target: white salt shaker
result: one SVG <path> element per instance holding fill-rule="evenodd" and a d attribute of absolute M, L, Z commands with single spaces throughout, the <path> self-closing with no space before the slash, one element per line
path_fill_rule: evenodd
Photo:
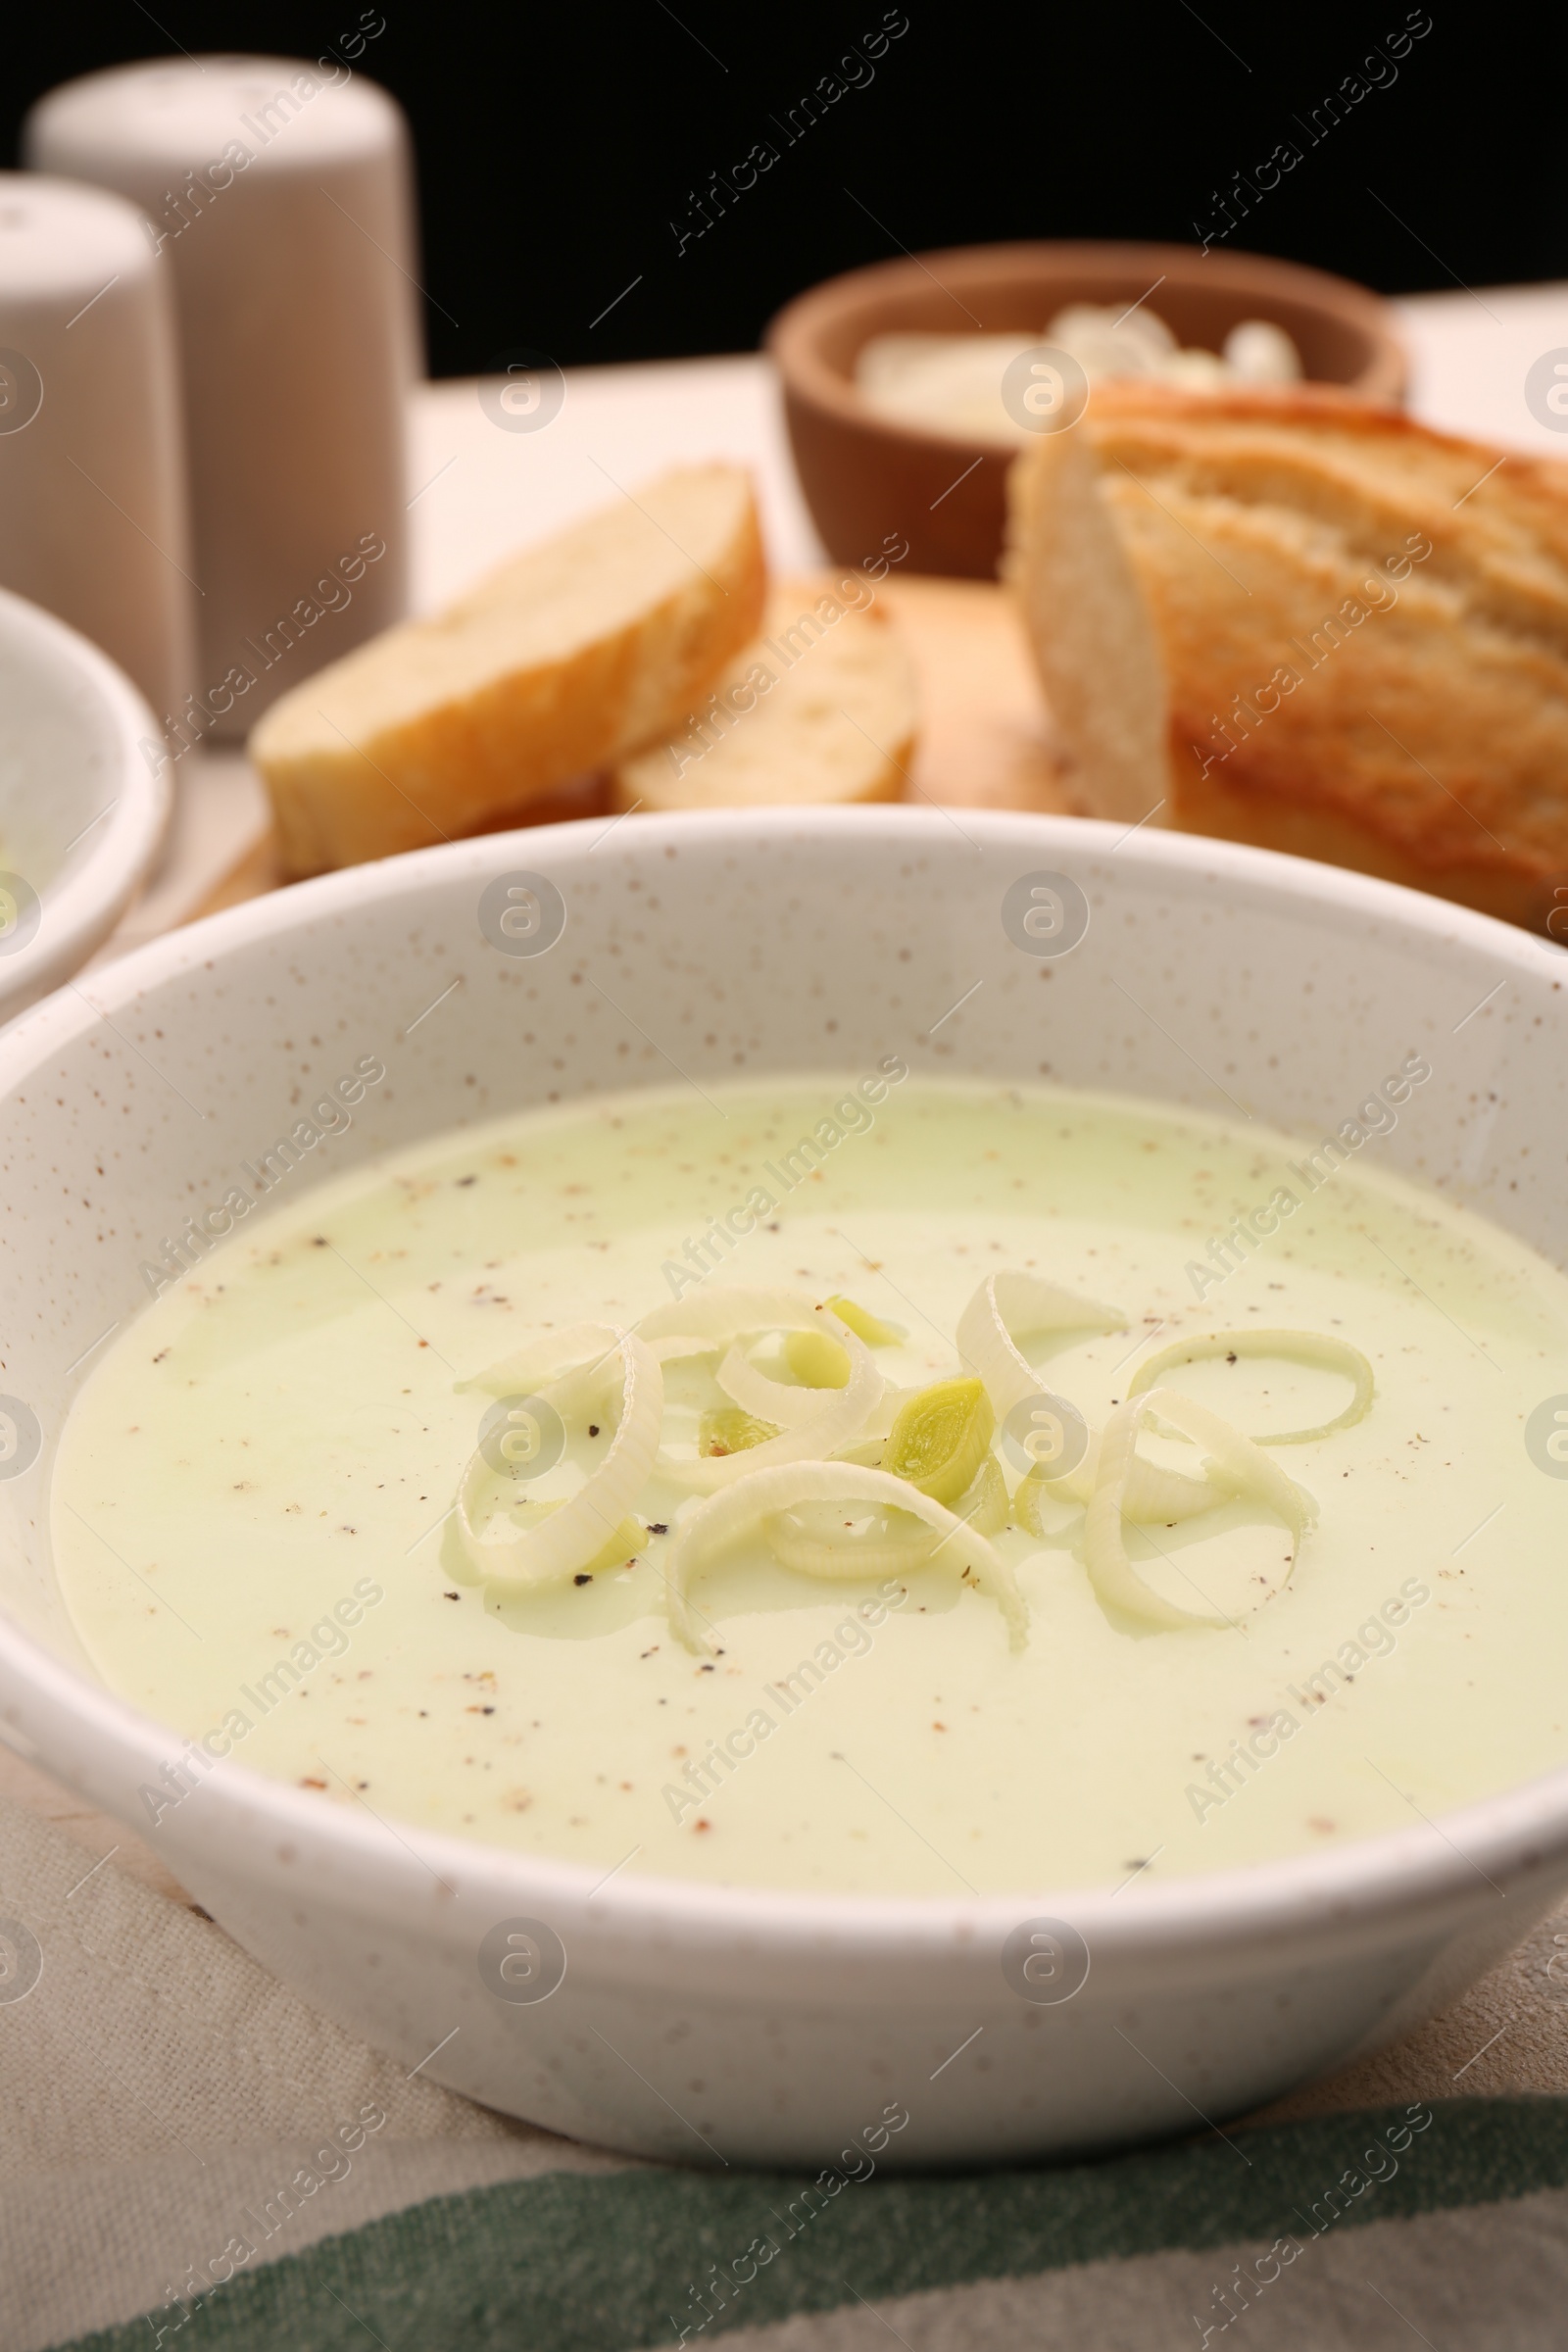
<path fill-rule="evenodd" d="M 406 410 L 417 347 L 410 150 L 403 117 L 393 99 L 333 55 L 314 66 L 270 58 L 214 56 L 115 68 L 60 86 L 32 108 L 24 140 L 32 167 L 116 188 L 147 216 L 147 252 L 172 278 L 177 299 L 200 628 L 199 688 L 171 751 L 207 735 L 241 735 L 275 697 L 404 614 L 407 595 Z"/>
<path fill-rule="evenodd" d="M 46 608 L 94 641 L 128 673 L 160 715 L 177 710 L 194 683 L 192 559 L 188 539 L 173 307 L 136 210 L 115 195 L 31 174 L 0 173 L 0 584 Z"/>

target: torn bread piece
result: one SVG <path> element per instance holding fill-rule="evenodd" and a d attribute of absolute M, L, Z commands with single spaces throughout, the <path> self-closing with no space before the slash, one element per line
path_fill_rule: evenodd
<path fill-rule="evenodd" d="M 250 736 L 250 754 L 268 785 L 284 867 L 295 876 L 393 854 L 547 811 L 567 785 L 670 730 L 758 628 L 766 592 L 763 557 L 752 483 L 742 468 L 718 466 L 672 470 L 500 567 L 437 616 L 399 625 L 310 678 L 270 708 Z"/>
<path fill-rule="evenodd" d="M 1541 929 L 1568 876 L 1568 467 L 1435 433 L 1403 416 L 1322 388 L 1197 395 L 1120 385 L 1097 387 L 1083 423 L 1027 451 L 1012 471 L 1009 569 L 1050 700 L 1075 755 L 1077 790 L 1085 810 L 1130 823 L 1142 817 L 1354 867 Z"/>
<path fill-rule="evenodd" d="M 913 666 L 900 629 L 863 576 L 853 573 L 782 580 L 769 591 L 762 636 L 743 650 L 668 741 L 619 764 L 612 782 L 616 807 L 658 809 L 864 803 L 899 799 L 918 733 Z"/>
<path fill-rule="evenodd" d="M 1010 470 L 1008 576 L 1019 598 L 1053 715 L 1070 752 L 1087 812 L 1130 823 L 1146 818 L 1169 793 L 1166 766 L 1169 714 L 1160 641 L 1113 508 L 1102 492 L 1101 466 L 1089 436 L 1074 429 L 1046 434 Z"/>

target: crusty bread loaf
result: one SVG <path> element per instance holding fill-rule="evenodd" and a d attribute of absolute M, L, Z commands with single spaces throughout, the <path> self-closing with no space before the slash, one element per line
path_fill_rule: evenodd
<path fill-rule="evenodd" d="M 1074 753 L 1084 808 L 1131 823 L 1160 808 L 1152 820 L 1355 866 L 1540 928 L 1558 879 L 1568 881 L 1568 468 L 1432 432 L 1404 416 L 1321 388 L 1196 395 L 1118 384 L 1098 387 L 1080 427 L 1041 438 L 1013 468 L 1008 575 L 1020 599 L 1051 705 Z"/>
<path fill-rule="evenodd" d="M 740 468 L 718 466 L 670 471 L 501 567 L 438 616 L 395 627 L 306 681 L 269 710 L 250 737 L 250 753 L 270 789 L 283 863 L 296 876 L 422 846 L 552 808 L 564 786 L 667 732 L 705 692 L 731 656 L 756 634 L 765 596 L 763 558 L 751 479 Z"/>
<path fill-rule="evenodd" d="M 839 574 L 780 581 L 769 592 L 761 638 L 745 649 L 668 741 L 619 764 L 612 779 L 615 802 L 622 808 L 667 809 L 779 804 L 843 804 L 898 799 L 914 747 L 917 716 L 913 670 L 900 631 L 862 574 Z"/>

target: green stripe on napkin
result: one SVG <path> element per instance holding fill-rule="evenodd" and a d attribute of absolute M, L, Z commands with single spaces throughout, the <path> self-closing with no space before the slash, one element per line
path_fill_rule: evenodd
<path fill-rule="evenodd" d="M 841 2181 L 836 2194 L 809 2193 L 807 2177 L 644 2169 L 604 2177 L 558 2174 L 429 2200 L 256 2270 L 245 2270 L 186 2314 L 178 2307 L 82 2338 L 73 2352 L 148 2352 L 182 2341 L 190 2352 L 364 2352 L 373 2336 L 392 2352 L 608 2352 L 674 2342 L 682 2326 L 707 2321 L 707 2335 L 849 2304 L 1158 2252 L 1341 2233 L 1367 2223 L 1484 2204 L 1568 2184 L 1568 2098 L 1455 2101 L 1322 2118 L 1058 2167 L 986 2174 Z M 732 2279 L 725 2303 L 710 2288 L 715 2272 Z M 734 2266 L 757 2274 L 737 2287 Z"/>

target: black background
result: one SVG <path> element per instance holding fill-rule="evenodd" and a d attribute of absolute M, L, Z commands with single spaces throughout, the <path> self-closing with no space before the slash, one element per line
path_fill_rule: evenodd
<path fill-rule="evenodd" d="M 386 24 L 356 64 L 397 95 L 412 121 L 418 163 L 429 358 L 434 374 L 476 372 L 507 347 L 537 346 L 566 365 L 750 348 L 782 301 L 824 275 L 900 251 L 1022 236 L 1127 236 L 1198 241 L 1195 223 L 1222 225 L 1213 197 L 1291 139 L 1303 159 L 1226 239 L 1230 246 L 1308 261 L 1394 292 L 1568 276 L 1568 12 L 1531 21 L 1431 1 L 1431 30 L 1333 128 L 1309 145 L 1310 113 L 1411 15 L 1402 4 L 1330 11 L 1152 0 L 1138 8 L 988 9 L 907 0 L 908 31 L 791 147 L 775 122 L 885 19 L 881 3 L 781 9 L 688 0 L 493 9 L 377 0 Z M 357 31 L 362 0 L 246 8 L 122 0 L 112 8 L 17 9 L 7 29 L 6 160 L 27 103 L 59 80 L 102 65 L 157 54 L 234 49 L 312 58 Z M 694 223 L 691 195 L 765 138 L 781 151 L 777 164 L 678 256 L 671 222 Z"/>

